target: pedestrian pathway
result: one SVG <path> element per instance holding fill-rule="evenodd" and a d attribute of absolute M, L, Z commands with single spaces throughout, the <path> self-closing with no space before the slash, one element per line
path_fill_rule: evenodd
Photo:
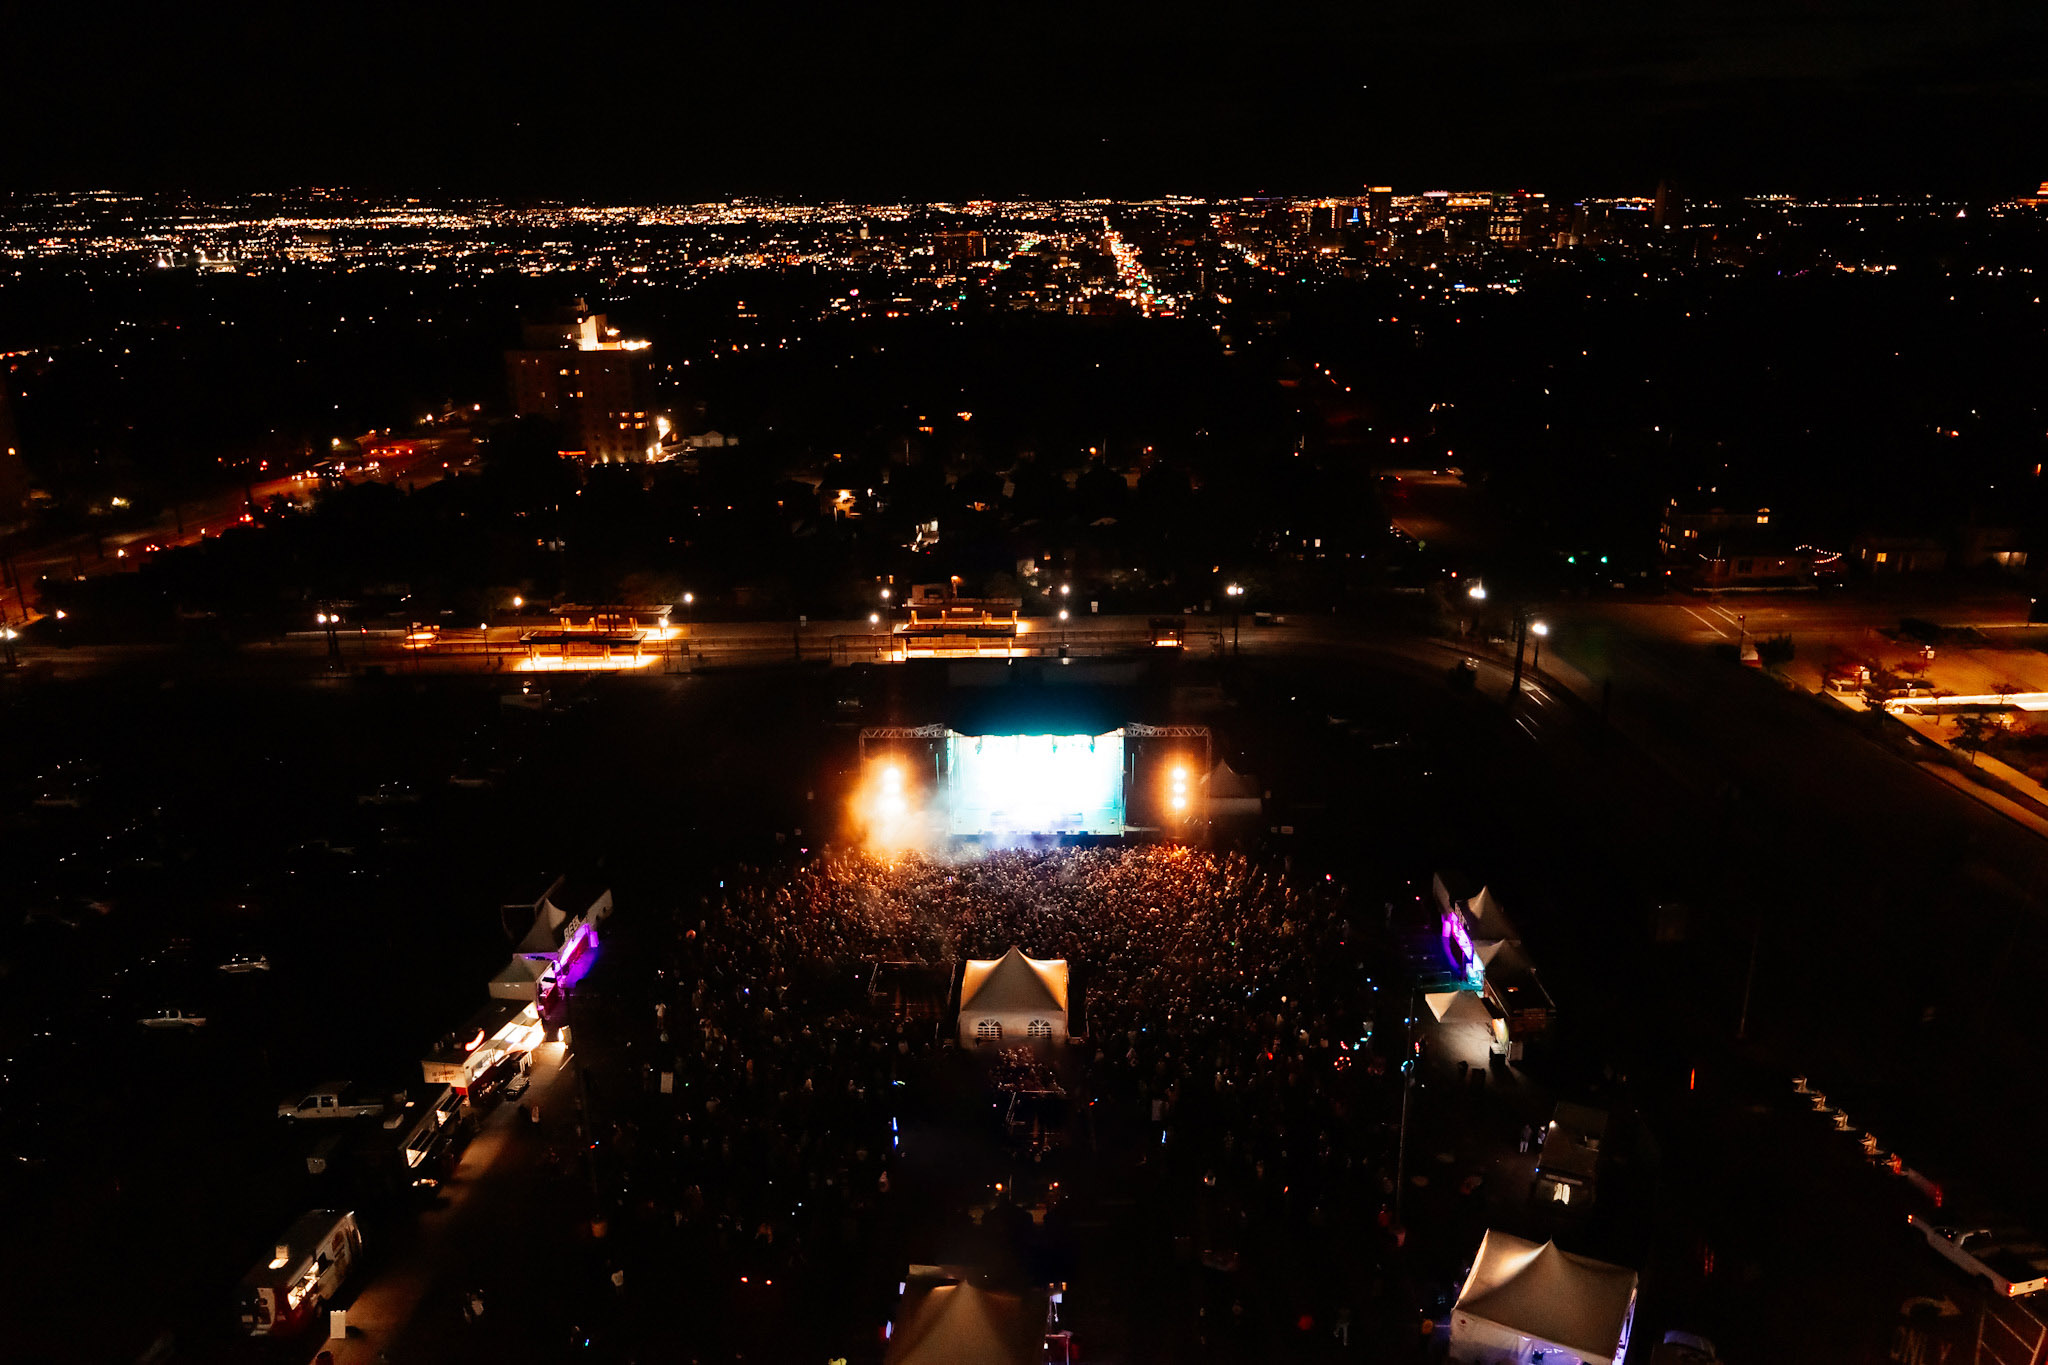
<path fill-rule="evenodd" d="M 519 1103 L 504 1103 L 485 1118 L 437 1206 L 421 1215 L 413 1236 L 392 1261 L 372 1258 L 370 1278 L 347 1308 L 347 1337 L 317 1343 L 313 1352 L 329 1351 L 334 1365 L 376 1365 L 431 1357 L 403 1349 L 416 1338 L 440 1336 L 442 1331 L 422 1330 L 422 1305 L 430 1296 L 457 1304 L 479 1278 L 465 1274 L 464 1244 L 470 1241 L 470 1225 L 485 1215 L 478 1202 L 519 1205 L 520 1193 L 501 1187 L 527 1180 L 537 1152 L 550 1145 L 574 1149 L 574 1074 L 570 1055 L 558 1044 L 545 1044 L 535 1052 L 528 1088 Z M 541 1134 L 521 1131 L 522 1105 L 539 1110 Z"/>

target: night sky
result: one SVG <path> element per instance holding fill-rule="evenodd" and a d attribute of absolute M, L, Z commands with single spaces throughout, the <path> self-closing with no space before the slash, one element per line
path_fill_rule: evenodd
<path fill-rule="evenodd" d="M 111 20 L 108 6 L 47 4 L 0 9 L 0 103 L 10 131 L 0 187 L 237 190 L 341 183 L 375 189 L 648 200 L 754 193 L 938 200 L 1005 195 L 1354 192 L 1363 182 L 1645 193 L 1665 177 L 1698 192 L 1943 190 L 2002 197 L 2048 179 L 2048 9 L 2036 0 L 1529 0 L 1451 4 L 1352 2 L 1308 5 L 930 4 L 587 6 L 159 6 Z"/>

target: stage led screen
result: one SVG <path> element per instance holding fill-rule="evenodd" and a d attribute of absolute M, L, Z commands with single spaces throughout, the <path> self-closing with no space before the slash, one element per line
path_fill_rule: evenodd
<path fill-rule="evenodd" d="M 949 833 L 958 836 L 1052 833 L 1123 834 L 1123 734 L 1119 731 L 1103 735 L 1031 735 L 947 736 L 949 787 L 947 794 Z"/>

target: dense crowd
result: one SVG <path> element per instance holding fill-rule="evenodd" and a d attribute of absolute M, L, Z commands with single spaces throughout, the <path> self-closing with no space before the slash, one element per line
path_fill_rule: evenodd
<path fill-rule="evenodd" d="M 1170 1213 L 1158 1225 L 1194 1277 L 1198 1267 L 1263 1266 L 1286 1303 L 1259 1303 L 1261 1276 L 1231 1269 L 1220 1297 L 1200 1311 L 1224 1338 L 1248 1315 L 1288 1321 L 1311 1281 L 1296 1265 L 1328 1238 L 1368 1231 L 1389 1202 L 1392 1069 L 1372 1040 L 1376 999 L 1368 956 L 1339 887 L 1239 854 L 1156 844 L 1118 848 L 1011 850 L 956 857 L 827 852 L 791 868 L 736 869 L 705 902 L 679 914 L 657 1012 L 676 1099 L 660 1165 L 676 1230 L 710 1263 L 736 1261 L 766 1274 L 794 1271 L 822 1253 L 868 1244 L 900 1215 L 887 1200 L 903 1100 L 944 1045 L 937 1017 L 904 1018 L 865 993 L 876 963 L 923 964 L 938 989 L 961 958 L 995 958 L 1014 945 L 1031 957 L 1068 959 L 1086 993 L 1073 1012 L 1084 1043 L 1053 1058 L 1077 1097 L 1072 1143 L 1139 1170 Z M 1318 1311 L 1329 1312 L 1349 1291 L 1325 1283 Z"/>

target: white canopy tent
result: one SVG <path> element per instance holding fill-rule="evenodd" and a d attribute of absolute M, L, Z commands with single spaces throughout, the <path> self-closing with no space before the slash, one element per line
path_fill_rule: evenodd
<path fill-rule="evenodd" d="M 891 1325 L 885 1365 L 1038 1365 L 1043 1360 L 1048 1294 L 1042 1289 L 1009 1294 L 993 1292 L 971 1282 L 936 1282 L 913 1273 L 907 1282 L 900 1322 Z"/>
<path fill-rule="evenodd" d="M 1449 1359 L 1461 1365 L 1491 1365 L 1508 1360 L 1523 1365 L 1540 1359 L 1543 1365 L 1612 1365 L 1625 1353 L 1636 1299 L 1636 1272 L 1560 1250 L 1553 1242 L 1538 1244 L 1491 1229 L 1486 1234 L 1453 1311 Z"/>
<path fill-rule="evenodd" d="M 999 959 L 967 961 L 963 977 L 958 1025 L 961 1046 L 994 1045 L 1022 1040 L 1064 1041 L 1068 1035 L 1068 963 L 1062 959 L 1030 959 L 1013 946 Z"/>

